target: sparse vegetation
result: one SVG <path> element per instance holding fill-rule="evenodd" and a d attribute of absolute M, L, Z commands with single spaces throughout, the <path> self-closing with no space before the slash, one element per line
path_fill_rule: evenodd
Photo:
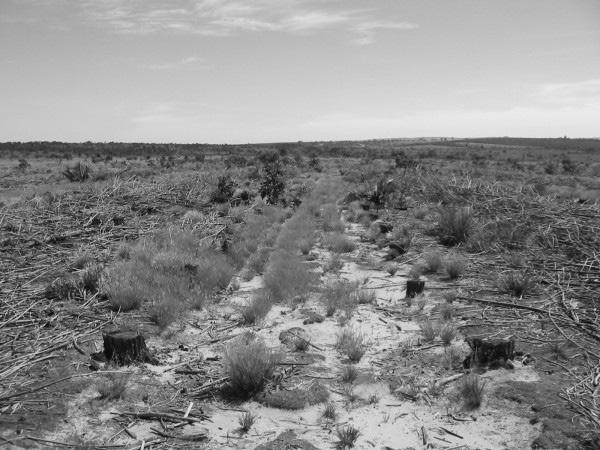
<path fill-rule="evenodd" d="M 421 330 L 423 337 L 424 342 L 432 342 L 439 333 L 438 329 L 433 322 L 429 320 L 424 320 L 420 325 Z"/>
<path fill-rule="evenodd" d="M 248 411 L 244 413 L 238 418 L 241 433 L 248 433 L 254 424 L 256 419 L 256 415 L 253 414 L 249 411 Z"/>
<path fill-rule="evenodd" d="M 266 316 L 272 307 L 272 301 L 268 294 L 264 292 L 258 292 L 251 298 L 250 302 L 241 309 L 242 319 L 245 324 L 254 324 Z"/>
<path fill-rule="evenodd" d="M 451 208 L 447 207 L 439 210 L 439 219 L 437 229 L 437 233 L 441 244 L 449 246 L 452 246 L 466 242 L 472 229 L 473 223 L 473 215 L 470 208 Z"/>
<path fill-rule="evenodd" d="M 259 392 L 263 387 L 265 383 L 271 376 L 276 365 L 280 359 L 279 353 L 269 348 L 260 338 L 253 334 L 246 333 L 236 339 L 226 346 L 224 354 L 225 367 L 227 375 L 229 376 L 228 394 L 241 398 L 248 398 Z"/>
<path fill-rule="evenodd" d="M 347 365 L 343 366 L 340 378 L 343 382 L 348 383 L 352 383 L 356 380 L 358 376 L 358 372 L 357 368 L 353 365 L 349 364 L 351 365 Z"/>
<path fill-rule="evenodd" d="M 350 239 L 346 236 L 340 233 L 333 232 L 331 233 L 327 233 L 323 236 L 322 241 L 324 247 L 333 252 L 338 253 L 348 253 L 354 251 L 357 245 Z"/>
<path fill-rule="evenodd" d="M 520 297 L 531 292 L 535 284 L 533 280 L 527 272 L 519 271 L 510 271 L 501 275 L 498 280 L 498 287 L 501 291 L 509 294 L 515 297 Z"/>
<path fill-rule="evenodd" d="M 460 388 L 460 392 L 465 408 L 472 410 L 480 407 L 483 399 L 483 395 L 485 386 L 485 382 L 482 382 L 479 376 L 474 374 L 468 374 L 463 379 Z"/>
<path fill-rule="evenodd" d="M 341 352 L 347 356 L 350 361 L 355 363 L 360 361 L 366 350 L 366 345 L 364 335 L 358 331 L 350 327 L 346 327 L 337 335 L 336 346 Z"/>
<path fill-rule="evenodd" d="M 338 440 L 337 448 L 342 449 L 353 448 L 360 434 L 359 430 L 351 425 L 347 425 L 337 429 L 336 432 Z"/>
<path fill-rule="evenodd" d="M 444 269 L 447 275 L 450 280 L 454 280 L 460 277 L 464 272 L 466 264 L 464 259 L 460 257 L 456 256 L 452 256 L 444 261 Z"/>
<path fill-rule="evenodd" d="M 435 273 L 439 271 L 442 266 L 442 258 L 440 252 L 431 252 L 423 254 L 423 258 L 424 262 L 423 267 L 425 273 Z"/>
<path fill-rule="evenodd" d="M 335 420 L 337 416 L 335 404 L 331 402 L 328 402 L 325 407 L 323 413 L 323 417 L 329 420 L 335 421 L 333 420 Z"/>
<path fill-rule="evenodd" d="M 453 340 L 456 336 L 457 332 L 456 328 L 453 324 L 449 323 L 444 323 L 446 324 L 443 324 L 439 332 L 440 337 L 444 345 L 448 346 L 449 345 L 450 345 Z"/>
<path fill-rule="evenodd" d="M 122 399 L 125 397 L 130 376 L 129 374 L 110 374 L 107 380 L 99 384 L 97 388 L 99 393 L 99 399 L 109 401 Z"/>

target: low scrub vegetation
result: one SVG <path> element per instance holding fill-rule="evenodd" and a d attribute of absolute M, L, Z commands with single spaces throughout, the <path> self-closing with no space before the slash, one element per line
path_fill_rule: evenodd
<path fill-rule="evenodd" d="M 520 271 L 509 271 L 500 276 L 497 283 L 498 287 L 502 292 L 507 293 L 515 297 L 520 297 L 532 291 L 535 285 L 534 281 L 527 272 Z"/>
<path fill-rule="evenodd" d="M 343 427 L 336 430 L 336 434 L 338 438 L 338 442 L 336 448 L 343 450 L 349 448 L 353 448 L 357 440 L 360 435 L 360 431 L 352 425 L 347 425 Z"/>
<path fill-rule="evenodd" d="M 443 266 L 444 266 L 444 270 L 446 274 L 450 280 L 454 280 L 460 277 L 464 273 L 466 266 L 466 261 L 461 257 L 455 255 L 450 257 L 445 260 Z"/>
<path fill-rule="evenodd" d="M 473 224 L 473 217 L 472 210 L 466 207 L 460 208 L 448 208 L 439 209 L 439 219 L 437 227 L 437 233 L 440 243 L 444 245 L 451 246 L 457 245 L 466 242 L 472 230 Z"/>
<path fill-rule="evenodd" d="M 264 283 L 267 293 L 273 300 L 278 302 L 291 299 L 298 296 L 303 297 L 307 295 L 314 286 L 316 279 L 315 273 L 310 272 L 306 264 L 302 261 L 298 255 L 290 253 L 284 250 L 276 250 L 271 255 L 264 274 Z"/>
<path fill-rule="evenodd" d="M 249 410 L 240 416 L 238 420 L 240 427 L 240 431 L 243 433 L 247 433 L 251 429 L 254 424 L 256 419 L 256 415 L 252 414 Z"/>
<path fill-rule="evenodd" d="M 227 393 L 238 398 L 250 398 L 261 390 L 266 382 L 271 376 L 276 365 L 280 360 L 280 354 L 267 346 L 262 339 L 251 333 L 246 333 L 236 339 L 226 346 L 224 354 L 225 369 L 229 379 Z"/>
<path fill-rule="evenodd" d="M 241 310 L 242 317 L 244 324 L 254 324 L 265 317 L 271 309 L 273 302 L 267 293 L 263 292 L 259 292 L 253 296 L 247 305 L 243 306 Z"/>
<path fill-rule="evenodd" d="M 433 322 L 429 320 L 424 320 L 420 325 L 421 330 L 423 337 L 424 342 L 433 342 L 435 338 L 438 334 L 439 330 Z"/>
<path fill-rule="evenodd" d="M 423 255 L 423 268 L 425 273 L 435 273 L 439 271 L 442 267 L 442 258 L 440 252 L 428 252 Z"/>
<path fill-rule="evenodd" d="M 322 241 L 323 246 L 329 250 L 336 253 L 349 253 L 355 250 L 356 244 L 348 237 L 340 233 L 334 232 L 330 233 L 327 233 L 323 236 Z"/>
<path fill-rule="evenodd" d="M 366 351 L 366 342 L 363 334 L 356 330 L 350 327 L 345 328 L 337 335 L 336 346 L 343 354 L 347 356 L 350 361 L 355 363 L 360 361 L 360 360 Z"/>
<path fill-rule="evenodd" d="M 344 280 L 336 280 L 325 285 L 321 297 L 326 309 L 326 313 L 327 317 L 331 317 L 338 309 L 351 310 L 356 306 L 357 302 L 356 294 L 357 288 L 357 284 Z"/>

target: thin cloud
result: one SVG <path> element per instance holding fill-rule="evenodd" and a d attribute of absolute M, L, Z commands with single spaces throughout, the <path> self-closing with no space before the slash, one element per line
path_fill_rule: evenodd
<path fill-rule="evenodd" d="M 194 56 L 189 56 L 179 60 L 162 63 L 158 63 L 150 64 L 143 66 L 151 70 L 171 70 L 182 69 L 186 68 L 199 69 L 208 67 L 205 59 L 200 57 Z"/>
<path fill-rule="evenodd" d="M 568 104 L 591 104 L 600 105 L 600 79 L 592 79 L 590 80 L 562 83 L 549 83 L 541 85 L 539 92 L 543 100 L 553 103 Z"/>
<path fill-rule="evenodd" d="M 403 21 L 377 21 L 376 10 L 323 7 L 323 3 L 312 0 L 245 0 L 177 0 L 172 8 L 164 8 L 155 0 L 138 1 L 110 0 L 102 2 L 87 0 L 80 3 L 84 6 L 82 12 L 85 19 L 98 26 L 107 27 L 119 33 L 146 34 L 168 32 L 205 35 L 210 36 L 231 36 L 246 32 L 277 32 L 293 34 L 307 34 L 329 29 L 334 29 L 350 31 L 354 35 L 353 42 L 365 45 L 375 41 L 377 32 L 384 30 L 411 30 L 419 26 Z"/>

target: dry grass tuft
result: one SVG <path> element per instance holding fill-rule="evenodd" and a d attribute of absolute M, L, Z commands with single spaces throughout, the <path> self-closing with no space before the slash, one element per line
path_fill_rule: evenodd
<path fill-rule="evenodd" d="M 254 424 L 257 417 L 257 416 L 253 414 L 249 411 L 248 411 L 244 413 L 238 418 L 238 422 L 240 426 L 240 431 L 244 434 L 248 432 Z"/>
<path fill-rule="evenodd" d="M 450 280 L 454 280 L 460 277 L 464 272 L 466 266 L 466 262 L 463 258 L 456 256 L 449 258 L 444 261 L 444 269 Z"/>
<path fill-rule="evenodd" d="M 247 333 L 235 339 L 225 347 L 224 357 L 226 372 L 229 377 L 228 392 L 232 395 L 236 397 L 245 399 L 251 397 L 260 391 L 263 387 L 265 383 L 271 376 L 276 365 L 280 360 L 280 354 L 266 346 L 265 342 L 253 334 Z"/>
<path fill-rule="evenodd" d="M 326 404 L 326 405 L 323 412 L 323 417 L 329 420 L 335 420 L 337 415 L 336 410 L 335 404 L 331 402 L 330 402 Z"/>
<path fill-rule="evenodd" d="M 322 241 L 323 246 L 329 250 L 336 253 L 349 253 L 355 250 L 356 244 L 351 239 L 344 235 L 340 233 L 336 232 L 327 233 L 323 236 Z"/>
<path fill-rule="evenodd" d="M 341 352 L 347 356 L 350 361 L 355 363 L 360 361 L 360 360 L 366 351 L 366 342 L 363 334 L 356 330 L 350 327 L 345 328 L 337 335 L 336 346 Z"/>
<path fill-rule="evenodd" d="M 426 342 L 433 342 L 439 331 L 433 322 L 428 319 L 420 324 L 421 331 L 423 335 L 423 340 Z"/>
<path fill-rule="evenodd" d="M 264 283 L 266 291 L 274 301 L 281 301 L 293 298 L 297 296 L 305 297 L 313 287 L 316 280 L 315 274 L 309 271 L 307 265 L 303 262 L 299 256 L 280 249 L 273 252 L 270 257 L 264 276 Z"/>
<path fill-rule="evenodd" d="M 130 376 L 129 374 L 111 374 L 106 381 L 98 385 L 99 399 L 104 400 L 116 400 L 121 399 L 125 397 Z"/>
<path fill-rule="evenodd" d="M 423 254 L 423 262 L 424 260 L 423 268 L 425 273 L 436 273 L 441 269 L 443 264 L 441 254 L 438 252 L 431 252 Z"/>
<path fill-rule="evenodd" d="M 439 334 L 443 344 L 447 346 L 451 344 L 452 340 L 456 337 L 457 333 L 457 330 L 455 326 L 450 323 L 445 323 L 447 324 L 442 325 Z"/>
<path fill-rule="evenodd" d="M 338 309 L 351 310 L 357 305 L 356 293 L 357 285 L 346 280 L 336 280 L 325 285 L 321 298 L 325 305 L 326 309 L 326 316 L 331 317 Z"/>
<path fill-rule="evenodd" d="M 264 292 L 259 292 L 253 296 L 249 303 L 241 309 L 242 318 L 244 324 L 254 324 L 265 317 L 271 309 L 273 303 L 269 295 Z"/>
<path fill-rule="evenodd" d="M 353 448 L 357 440 L 360 435 L 360 431 L 356 428 L 351 425 L 347 425 L 344 427 L 336 429 L 336 432 L 338 439 L 336 446 L 338 449 L 342 449 Z"/>
<path fill-rule="evenodd" d="M 343 367 L 340 378 L 343 382 L 348 383 L 353 383 L 357 378 L 359 373 L 357 368 L 353 365 L 347 365 Z"/>
<path fill-rule="evenodd" d="M 482 402 L 485 385 L 485 382 L 482 382 L 479 376 L 474 374 L 468 374 L 463 379 L 460 388 L 460 394 L 463 400 L 465 407 L 470 410 L 478 408 Z"/>
<path fill-rule="evenodd" d="M 499 289 L 503 292 L 508 293 L 515 297 L 520 297 L 532 291 L 535 285 L 534 280 L 530 277 L 528 273 L 520 271 L 509 271 L 500 276 L 497 283 Z"/>
<path fill-rule="evenodd" d="M 451 246 L 466 242 L 471 232 L 473 225 L 473 215 L 470 208 L 443 208 L 439 210 L 440 216 L 437 227 L 437 233 L 440 243 L 444 245 Z"/>

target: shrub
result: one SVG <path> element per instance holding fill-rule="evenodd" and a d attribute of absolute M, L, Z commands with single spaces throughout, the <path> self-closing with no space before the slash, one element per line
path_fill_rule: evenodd
<path fill-rule="evenodd" d="M 265 383 L 272 375 L 274 369 L 280 358 L 279 354 L 266 346 L 264 342 L 254 334 L 247 333 L 239 337 L 226 346 L 224 356 L 226 371 L 229 377 L 229 381 L 228 386 L 230 394 L 240 398 L 248 398 L 259 392 L 263 387 Z"/>
<path fill-rule="evenodd" d="M 436 273 L 441 269 L 442 265 L 442 260 L 441 256 L 439 252 L 432 252 L 424 254 L 423 258 L 424 262 L 423 268 L 426 273 Z"/>
<path fill-rule="evenodd" d="M 241 313 L 244 324 L 253 324 L 262 319 L 268 314 L 272 306 L 272 302 L 270 296 L 262 291 L 253 296 L 249 303 L 242 308 Z"/>
<path fill-rule="evenodd" d="M 388 263 L 385 267 L 385 271 L 388 272 L 389 275 L 393 277 L 397 272 L 398 270 L 398 265 L 392 263 Z"/>
<path fill-rule="evenodd" d="M 466 242 L 472 229 L 473 221 L 473 216 L 470 208 L 442 208 L 440 211 L 440 216 L 437 228 L 437 233 L 440 242 L 444 245 L 451 246 Z"/>
<path fill-rule="evenodd" d="M 248 268 L 252 270 L 254 273 L 261 274 L 264 270 L 266 264 L 273 249 L 272 247 L 261 247 L 248 258 Z"/>
<path fill-rule="evenodd" d="M 130 264 L 125 262 L 121 262 L 112 267 L 107 273 L 107 279 L 104 284 L 103 289 L 107 296 L 112 309 L 124 312 L 139 308 L 148 295 L 145 286 L 136 273 L 135 267 Z"/>
<path fill-rule="evenodd" d="M 79 273 L 80 283 L 83 288 L 88 291 L 96 291 L 98 290 L 102 273 L 102 268 L 98 265 L 91 265 L 86 267 Z"/>
<path fill-rule="evenodd" d="M 340 214 L 336 205 L 331 203 L 323 205 L 320 211 L 320 216 L 322 220 L 322 227 L 325 232 L 332 232 L 343 233 L 345 229 L 344 223 L 340 220 Z"/>
<path fill-rule="evenodd" d="M 438 333 L 439 330 L 435 327 L 434 323 L 429 320 L 426 320 L 420 324 L 421 331 L 423 335 L 423 338 L 425 342 L 433 342 Z"/>
<path fill-rule="evenodd" d="M 280 301 L 298 296 L 305 296 L 313 287 L 315 280 L 315 274 L 309 271 L 306 264 L 296 255 L 291 254 L 284 250 L 276 250 L 271 255 L 264 276 L 264 284 L 267 292 L 274 301 Z"/>
<path fill-rule="evenodd" d="M 454 280 L 461 276 L 464 272 L 466 264 L 465 265 L 465 260 L 459 257 L 453 257 L 444 261 L 444 269 L 450 280 Z"/>
<path fill-rule="evenodd" d="M 358 371 L 354 365 L 347 365 L 343 367 L 341 374 L 341 380 L 346 383 L 352 383 L 357 379 L 358 375 Z"/>
<path fill-rule="evenodd" d="M 325 234 L 322 241 L 324 246 L 329 250 L 336 253 L 348 253 L 354 251 L 357 245 L 350 239 L 346 236 L 340 233 L 333 232 Z"/>
<path fill-rule="evenodd" d="M 457 332 L 456 328 L 450 323 L 446 323 L 441 327 L 440 332 L 440 337 L 444 345 L 449 345 L 456 336 Z"/>
<path fill-rule="evenodd" d="M 417 219 L 421 220 L 425 218 L 428 212 L 428 209 L 424 207 L 418 207 L 420 208 L 415 208 L 413 212 L 413 216 Z"/>
<path fill-rule="evenodd" d="M 460 393 L 462 397 L 464 404 L 467 409 L 475 409 L 479 407 L 482 402 L 485 383 L 481 381 L 480 377 L 474 374 L 469 374 L 464 377 L 460 389 Z"/>
<path fill-rule="evenodd" d="M 224 203 L 229 201 L 232 197 L 234 193 L 235 189 L 235 183 L 230 176 L 226 175 L 222 175 L 218 177 L 216 189 L 211 193 L 210 198 L 211 202 L 218 203 Z"/>
<path fill-rule="evenodd" d="M 336 432 L 338 439 L 336 446 L 337 448 L 342 449 L 353 448 L 360 434 L 359 430 L 355 428 L 351 425 L 347 425 L 344 427 L 336 429 Z"/>
<path fill-rule="evenodd" d="M 391 240 L 403 247 L 406 251 L 410 246 L 413 239 L 413 234 L 407 226 L 399 226 L 393 228 Z"/>
<path fill-rule="evenodd" d="M 359 362 L 366 350 L 366 343 L 363 334 L 349 327 L 344 329 L 337 335 L 336 346 L 340 351 L 346 355 L 351 362 Z"/>
<path fill-rule="evenodd" d="M 535 284 L 532 278 L 526 272 L 516 271 L 510 271 L 500 276 L 498 283 L 498 288 L 503 292 L 508 293 L 516 297 L 521 297 L 532 290 Z"/>
<path fill-rule="evenodd" d="M 285 189 L 284 172 L 282 164 L 279 158 L 274 158 L 274 159 L 264 164 L 262 172 L 262 179 L 259 191 L 261 198 L 265 199 L 268 204 L 274 205 L 278 203 Z"/>
<path fill-rule="evenodd" d="M 170 291 L 164 291 L 159 294 L 159 298 L 155 302 L 150 309 L 150 319 L 158 325 L 160 329 L 165 329 L 172 323 L 175 321 L 183 309 L 183 304 L 178 300 L 176 295 L 171 295 Z"/>
<path fill-rule="evenodd" d="M 246 433 L 250 430 L 254 423 L 256 419 L 256 415 L 255 415 L 248 411 L 244 413 L 240 416 L 238 420 L 240 427 L 240 429 L 242 433 Z"/>

